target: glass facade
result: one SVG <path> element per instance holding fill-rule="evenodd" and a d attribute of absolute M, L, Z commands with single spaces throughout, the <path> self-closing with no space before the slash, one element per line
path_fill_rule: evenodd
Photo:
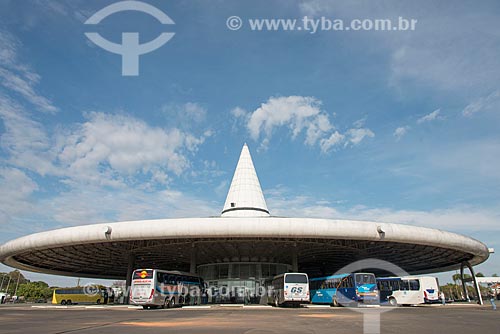
<path fill-rule="evenodd" d="M 201 265 L 197 268 L 199 275 L 208 283 L 210 292 L 209 302 L 216 303 L 261 303 L 261 297 L 258 296 L 258 290 L 267 278 L 271 278 L 279 274 L 291 271 L 291 265 L 286 264 L 272 263 L 238 262 L 228 262 L 226 263 L 220 263 Z"/>

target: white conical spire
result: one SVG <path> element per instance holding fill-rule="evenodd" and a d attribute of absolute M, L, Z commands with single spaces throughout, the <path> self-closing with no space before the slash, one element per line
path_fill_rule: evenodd
<path fill-rule="evenodd" d="M 269 216 L 269 213 L 255 169 L 252 160 L 248 147 L 245 143 L 242 149 L 241 153 L 232 181 L 226 200 L 221 216 L 226 217 L 260 217 Z"/>

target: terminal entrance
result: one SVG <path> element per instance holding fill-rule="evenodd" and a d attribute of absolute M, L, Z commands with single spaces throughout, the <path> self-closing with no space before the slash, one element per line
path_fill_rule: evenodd
<path fill-rule="evenodd" d="M 226 262 L 221 263 L 202 265 L 198 266 L 198 273 L 205 281 L 208 285 L 208 302 L 215 304 L 265 304 L 266 300 L 264 287 L 264 281 L 279 274 L 291 271 L 292 266 L 287 264 L 273 263 L 239 262 Z"/>

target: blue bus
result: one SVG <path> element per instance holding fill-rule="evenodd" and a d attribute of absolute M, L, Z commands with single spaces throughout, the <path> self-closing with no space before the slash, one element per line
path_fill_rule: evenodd
<path fill-rule="evenodd" d="M 316 304 L 329 304 L 337 307 L 339 304 L 356 306 L 361 303 L 364 304 L 379 304 L 379 295 L 375 275 L 370 273 L 348 273 L 323 277 L 311 278 L 310 283 L 311 303 Z"/>

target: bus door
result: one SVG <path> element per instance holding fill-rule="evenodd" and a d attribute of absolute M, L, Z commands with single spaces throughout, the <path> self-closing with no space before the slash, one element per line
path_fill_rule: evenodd
<path fill-rule="evenodd" d="M 383 279 L 379 281 L 378 280 L 378 285 L 380 296 L 380 302 L 387 302 L 389 297 L 394 294 L 393 293 L 393 288 L 396 283 L 399 288 L 399 284 L 397 280 Z"/>
<path fill-rule="evenodd" d="M 336 296 L 337 296 L 337 301 L 340 303 L 346 304 L 351 303 L 354 299 L 355 301 L 356 296 L 355 292 L 353 288 L 354 284 L 352 276 L 347 276 L 343 278 L 342 278 L 341 282 L 338 284 Z"/>
<path fill-rule="evenodd" d="M 328 304 L 332 303 L 333 298 L 335 295 L 336 289 L 334 288 L 332 280 L 315 280 L 311 282 L 311 290 L 315 290 L 314 296 L 313 294 L 312 298 L 312 302 L 315 303 Z"/>

